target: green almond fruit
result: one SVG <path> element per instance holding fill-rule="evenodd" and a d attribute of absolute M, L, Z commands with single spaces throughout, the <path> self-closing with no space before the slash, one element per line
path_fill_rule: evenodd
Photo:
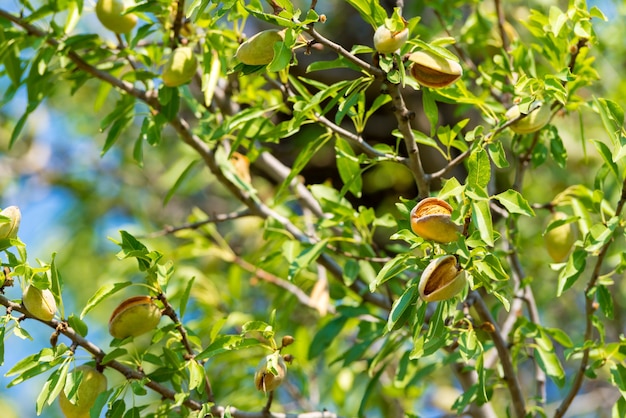
<path fill-rule="evenodd" d="M 17 206 L 9 206 L 0 212 L 0 215 L 9 219 L 4 219 L 0 224 L 0 251 L 9 248 L 11 245 L 10 240 L 17 238 L 17 236 L 21 220 L 21 212 Z"/>
<path fill-rule="evenodd" d="M 98 396 L 107 389 L 107 380 L 105 376 L 93 367 L 86 365 L 81 365 L 74 370 L 71 374 L 77 374 L 82 372 L 82 378 L 76 392 L 76 397 L 70 401 L 64 391 L 61 392 L 59 399 L 60 408 L 66 418 L 89 418 L 91 409 L 94 405 Z"/>
<path fill-rule="evenodd" d="M 274 43 L 283 41 L 283 36 L 282 31 L 271 29 L 273 30 L 266 30 L 258 33 L 240 45 L 236 52 L 235 57 L 244 64 L 249 65 L 265 65 L 270 63 L 274 57 Z"/>
<path fill-rule="evenodd" d="M 157 327 L 162 315 L 161 311 L 159 308 L 149 296 L 136 296 L 128 299 L 121 303 L 114 311 L 109 321 L 109 332 L 114 338 L 123 339 L 131 336 L 136 337 L 151 331 Z"/>
<path fill-rule="evenodd" d="M 287 368 L 282 356 L 277 352 L 276 352 L 267 356 L 260 361 L 254 376 L 255 386 L 259 391 L 268 392 L 274 391 L 276 389 L 282 384 L 286 376 Z"/>
<path fill-rule="evenodd" d="M 379 53 L 386 54 L 393 53 L 402 47 L 408 39 L 409 33 L 408 28 L 404 28 L 403 30 L 395 32 L 392 31 L 382 24 L 375 30 L 373 41 L 374 47 Z"/>
<path fill-rule="evenodd" d="M 165 65 L 162 74 L 162 79 L 164 84 L 169 87 L 176 87 L 188 83 L 192 79 L 196 72 L 197 66 L 197 59 L 193 51 L 190 47 L 179 47 L 173 51 Z"/>
<path fill-rule="evenodd" d="M 123 14 L 127 7 L 125 0 L 98 0 L 95 9 L 97 17 L 104 27 L 116 33 L 128 33 L 133 29 L 137 22 L 137 17 L 133 14 Z"/>
<path fill-rule="evenodd" d="M 535 132 L 541 129 L 549 122 L 551 115 L 550 107 L 537 100 L 529 107 L 532 109 L 539 108 L 530 112 L 525 117 L 514 122 L 510 127 L 514 132 L 521 134 L 526 134 Z M 522 113 L 518 105 L 514 105 L 506 111 L 505 117 L 510 120 L 513 119 L 518 118 Z"/>
<path fill-rule="evenodd" d="M 57 310 L 56 303 L 53 295 L 50 290 L 47 289 L 43 290 L 39 289 L 32 285 L 28 285 L 23 292 L 22 302 L 25 308 L 29 311 L 32 316 L 41 320 L 48 321 L 52 320 Z"/>
<path fill-rule="evenodd" d="M 572 224 L 564 224 L 557 227 L 550 229 L 544 236 L 545 247 L 553 261 L 557 263 L 564 262 L 567 258 L 575 241 L 575 236 Z M 550 218 L 549 223 L 565 219 L 569 216 L 562 212 L 555 212 Z"/>

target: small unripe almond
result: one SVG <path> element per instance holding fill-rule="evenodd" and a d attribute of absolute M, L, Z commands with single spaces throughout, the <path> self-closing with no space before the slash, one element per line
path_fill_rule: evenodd
<path fill-rule="evenodd" d="M 0 212 L 0 216 L 1 215 L 9 219 L 0 224 L 0 251 L 10 247 L 10 240 L 17 238 L 17 236 L 21 220 L 21 212 L 17 206 L 9 206 Z"/>
<path fill-rule="evenodd" d="M 544 236 L 544 242 L 549 255 L 556 263 L 562 262 L 566 260 L 573 245 L 576 239 L 573 231 L 572 224 L 563 224 L 548 231 Z M 549 223 L 565 219 L 569 216 L 562 212 L 555 212 L 551 217 Z"/>
<path fill-rule="evenodd" d="M 526 134 L 535 132 L 541 129 L 549 122 L 551 115 L 550 107 L 539 101 L 535 101 L 530 107 L 530 109 L 534 109 L 524 117 L 514 122 L 510 127 L 514 132 L 521 134 Z M 513 119 L 518 118 L 522 113 L 518 105 L 514 105 L 506 111 L 505 117 L 510 120 Z"/>
<path fill-rule="evenodd" d="M 462 68 L 458 62 L 427 51 L 418 51 L 409 55 L 408 60 L 412 62 L 410 69 L 411 76 L 422 85 L 433 88 L 439 88 L 447 86 L 457 81 L 463 74 Z"/>
<path fill-rule="evenodd" d="M 4 222 L 0 223 L 0 239 L 7 239 L 16 238 L 21 220 L 21 212 L 17 206 L 9 206 L 1 211 L 0 215 L 9 218 L 8 222 Z"/>
<path fill-rule="evenodd" d="M 128 33 L 133 29 L 137 22 L 137 17 L 133 14 L 123 14 L 127 7 L 127 3 L 123 0 L 98 0 L 95 9 L 97 17 L 104 27 L 116 33 Z"/>
<path fill-rule="evenodd" d="M 76 393 L 76 398 L 73 398 L 73 402 L 68 399 L 65 390 L 61 392 L 59 399 L 60 408 L 66 418 L 89 418 L 91 409 L 94 405 L 98 396 L 107 389 L 107 380 L 105 376 L 93 367 L 86 365 L 81 365 L 74 370 L 71 374 L 77 374 L 82 372 L 82 378 L 78 386 Z"/>
<path fill-rule="evenodd" d="M 236 52 L 235 57 L 244 64 L 249 65 L 265 65 L 270 63 L 274 57 L 274 44 L 277 42 L 283 41 L 283 32 L 281 31 L 271 29 L 260 32 L 256 34 L 240 45 Z"/>
<path fill-rule="evenodd" d="M 162 314 L 160 309 L 149 296 L 136 296 L 128 299 L 121 303 L 114 311 L 109 321 L 109 332 L 114 338 L 123 339 L 131 336 L 135 337 L 153 330 L 157 327 Z"/>
<path fill-rule="evenodd" d="M 294 343 L 295 341 L 294 337 L 290 335 L 287 335 L 283 337 L 281 342 L 282 346 L 282 347 L 286 347 Z"/>
<path fill-rule="evenodd" d="M 46 321 L 52 320 L 57 309 L 54 297 L 51 291 L 47 289 L 41 290 L 30 284 L 25 289 L 23 293 L 22 302 L 25 308 L 36 318 Z"/>
<path fill-rule="evenodd" d="M 393 31 L 382 25 L 375 30 L 373 39 L 374 47 L 379 53 L 386 54 L 392 53 L 396 51 L 404 45 L 408 39 L 409 33 L 408 27 L 398 31 Z"/>
<path fill-rule="evenodd" d="M 193 50 L 189 47 L 178 47 L 173 51 L 165 65 L 162 74 L 163 83 L 167 86 L 172 87 L 176 87 L 188 83 L 193 77 L 197 68 L 197 59 L 194 54 Z"/>
<path fill-rule="evenodd" d="M 259 391 L 268 392 L 273 391 L 280 386 L 286 377 L 287 369 L 285 362 L 278 352 L 269 355 L 262 359 L 257 368 L 254 378 L 255 386 Z"/>

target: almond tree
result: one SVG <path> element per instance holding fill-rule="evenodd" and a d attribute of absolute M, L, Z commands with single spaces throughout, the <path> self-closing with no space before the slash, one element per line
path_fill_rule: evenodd
<path fill-rule="evenodd" d="M 0 85 L 3 91 L 2 171 L 8 180 L 0 182 L 4 194 L 27 178 L 68 194 L 66 216 L 59 215 L 55 227 L 37 234 L 48 243 L 50 254 L 34 254 L 21 232 L 38 222 L 3 196 L 0 220 L 0 302 L 6 310 L 0 318 L 0 362 L 10 387 L 39 383 L 23 415 L 58 415 L 57 398 L 64 416 L 137 417 L 141 416 L 292 417 L 463 415 L 478 417 L 562 416 L 585 406 L 591 415 L 626 416 L 626 343 L 624 339 L 624 206 L 626 199 L 624 111 L 616 100 L 625 84 L 601 85 L 606 67 L 594 57 L 613 41 L 597 28 L 615 24 L 597 7 L 573 0 L 566 7 L 453 0 L 426 3 L 356 0 L 330 2 L 159 0 L 126 4 L 120 0 L 19 1 L 0 5 Z M 50 125 L 61 138 L 42 146 L 33 130 L 47 111 L 60 116 Z M 4 361 L 17 339 L 29 340 L 34 350 L 9 365 Z M 617 49 L 606 57 L 624 61 Z M 95 143 L 101 160 L 91 158 Z M 104 222 L 120 231 L 108 234 Z"/>

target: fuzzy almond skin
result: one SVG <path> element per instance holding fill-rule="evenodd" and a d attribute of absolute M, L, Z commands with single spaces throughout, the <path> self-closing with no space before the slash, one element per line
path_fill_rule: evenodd
<path fill-rule="evenodd" d="M 17 206 L 9 206 L 1 211 L 0 215 L 4 216 L 10 219 L 10 222 L 6 223 L 0 223 L 0 239 L 9 239 L 16 238 L 17 236 L 21 220 L 21 212 Z"/>
<path fill-rule="evenodd" d="M 544 243 L 549 255 L 555 263 L 564 262 L 567 258 L 575 241 L 575 235 L 571 224 L 564 224 L 550 230 L 544 236 Z M 550 223 L 559 220 L 567 218 L 567 214 L 560 212 L 556 212 L 551 216 Z"/>
<path fill-rule="evenodd" d="M 280 31 L 271 29 L 260 32 L 241 44 L 236 52 L 235 57 L 244 64 L 249 65 L 265 65 L 270 63 L 274 57 L 274 44 L 277 42 L 283 41 L 283 36 Z"/>
<path fill-rule="evenodd" d="M 383 25 L 381 25 L 375 31 L 373 39 L 374 47 L 379 53 L 388 54 L 395 52 L 405 44 L 408 39 L 409 34 L 408 27 L 398 32 L 393 32 Z"/>
<path fill-rule="evenodd" d="M 276 389 L 282 384 L 286 376 L 287 370 L 285 362 L 280 354 L 274 353 L 263 358 L 260 362 L 254 375 L 255 386 L 259 391 L 268 392 L 274 391 Z M 274 367 L 275 374 L 270 370 Z"/>
<path fill-rule="evenodd" d="M 149 296 L 136 296 L 128 299 L 121 303 L 114 311 L 109 322 L 109 332 L 114 338 L 123 339 L 131 336 L 136 337 L 151 331 L 157 327 L 162 315 L 158 306 L 153 302 Z"/>
<path fill-rule="evenodd" d="M 431 88 L 438 88 L 445 87 L 454 83 L 462 76 L 463 72 L 462 68 L 459 63 L 427 51 L 418 51 L 410 54 L 408 59 L 413 63 L 410 68 L 411 76 L 422 85 Z"/>
<path fill-rule="evenodd" d="M 550 121 L 551 113 L 549 106 L 545 104 L 538 103 L 539 109 L 533 111 L 523 118 L 513 123 L 510 127 L 514 132 L 521 134 L 526 134 L 536 132 L 545 126 Z M 521 113 L 518 105 L 514 105 L 506 111 L 505 117 L 510 120 L 519 117 Z"/>
<path fill-rule="evenodd" d="M 189 47 L 179 47 L 173 51 L 165 65 L 162 75 L 163 82 L 166 86 L 175 87 L 188 83 L 194 77 L 197 67 L 197 59 L 194 54 L 193 50 Z"/>
<path fill-rule="evenodd" d="M 25 308 L 35 317 L 41 320 L 48 321 L 52 320 L 57 309 L 54 297 L 49 289 L 41 290 L 31 285 L 29 285 L 24 289 L 22 301 Z"/>
<path fill-rule="evenodd" d="M 457 240 L 460 232 L 460 227 L 451 220 L 452 207 L 446 202 L 437 198 L 426 198 L 421 201 L 415 206 L 411 212 L 410 219 L 411 228 L 414 233 L 426 240 L 433 241 L 440 243 L 449 243 Z"/>
<path fill-rule="evenodd" d="M 59 397 L 59 403 L 61 410 L 66 418 L 89 418 L 91 409 L 100 393 L 106 391 L 107 387 L 107 380 L 105 376 L 94 368 L 87 365 L 81 365 L 75 369 L 72 373 L 82 372 L 82 379 L 78 387 L 76 403 L 71 403 L 63 390 Z"/>
<path fill-rule="evenodd" d="M 452 255 L 446 255 L 432 260 L 421 275 L 418 287 L 420 296 L 423 300 L 428 302 L 446 300 L 452 298 L 463 290 L 466 284 L 465 272 L 458 266 L 456 258 Z"/>
<path fill-rule="evenodd" d="M 133 29 L 137 22 L 137 17 L 133 14 L 121 15 L 126 10 L 127 6 L 124 0 L 98 0 L 95 10 L 98 18 L 104 27 L 116 33 L 120 34 L 129 32 Z"/>

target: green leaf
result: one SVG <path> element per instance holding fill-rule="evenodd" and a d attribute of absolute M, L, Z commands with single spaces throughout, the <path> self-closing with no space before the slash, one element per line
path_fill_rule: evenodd
<path fill-rule="evenodd" d="M 535 338 L 536 345 L 535 350 L 538 354 L 537 359 L 539 365 L 542 370 L 555 381 L 558 385 L 562 387 L 565 381 L 565 373 L 558 357 L 555 353 L 552 342 L 549 337 L 545 332 L 541 331 L 539 336 Z"/>
<path fill-rule="evenodd" d="M 608 99 L 600 98 L 596 98 L 594 102 L 599 113 L 600 114 L 603 125 L 613 144 L 614 148 L 620 145 L 620 136 L 623 131 L 624 117 L 624 110 L 616 103 Z"/>
<path fill-rule="evenodd" d="M 569 289 L 573 285 L 584 270 L 586 266 L 586 252 L 583 250 L 575 250 L 569 257 L 565 266 L 561 271 L 558 278 L 557 297 L 561 296 L 563 292 Z"/>
<path fill-rule="evenodd" d="M 501 168 L 509 168 L 509 163 L 507 159 L 505 150 L 503 145 L 501 141 L 498 141 L 487 144 L 487 150 L 491 159 L 494 163 L 496 167 Z"/>
<path fill-rule="evenodd" d="M 117 347 L 111 351 L 106 354 L 101 361 L 102 364 L 105 364 L 120 357 L 124 356 L 128 354 L 127 350 L 123 348 Z"/>
<path fill-rule="evenodd" d="M 602 142 L 597 140 L 593 140 L 593 144 L 594 144 L 598 152 L 602 158 L 605 164 L 609 169 L 612 174 L 619 183 L 621 178 L 617 164 L 613 161 L 613 155 L 607 145 Z"/>
<path fill-rule="evenodd" d="M 437 128 L 439 112 L 433 93 L 430 89 L 422 89 L 422 105 L 426 116 L 430 124 L 430 135 L 433 136 Z"/>
<path fill-rule="evenodd" d="M 282 70 L 288 67 L 293 56 L 292 49 L 288 47 L 286 42 L 279 42 L 274 43 L 274 56 L 272 60 L 267 67 L 268 71 L 273 72 L 277 72 Z"/>
<path fill-rule="evenodd" d="M 337 135 L 335 145 L 337 164 L 337 169 L 342 180 L 350 192 L 356 197 L 361 197 L 362 183 L 361 171 L 360 164 L 352 148 L 348 142 Z"/>
<path fill-rule="evenodd" d="M 194 357 L 198 361 L 211 358 L 219 354 L 230 351 L 234 351 L 260 345 L 261 344 L 257 338 L 246 338 L 239 335 L 220 335 L 204 350 Z"/>
<path fill-rule="evenodd" d="M 82 320 L 88 312 L 94 308 L 105 299 L 123 289 L 131 285 L 133 282 L 123 282 L 119 283 L 106 284 L 100 287 L 96 292 L 88 301 L 86 305 L 80 315 L 80 319 Z"/>
<path fill-rule="evenodd" d="M 370 285 L 370 291 L 373 292 L 381 285 L 392 278 L 401 273 L 405 271 L 409 268 L 409 262 L 414 258 L 409 252 L 399 254 L 391 260 L 387 262 L 379 272 L 376 278 Z"/>
<path fill-rule="evenodd" d="M 72 313 L 68 318 L 68 323 L 77 333 L 83 337 L 86 337 L 88 334 L 88 328 L 87 324 L 83 321 L 82 322 L 82 317 L 80 318 L 76 316 Z"/>
<path fill-rule="evenodd" d="M 418 289 L 417 283 L 408 287 L 400 297 L 394 302 L 390 313 L 389 314 L 387 325 L 387 331 L 391 331 L 397 327 L 395 325 L 402 326 L 404 321 L 400 319 L 404 317 L 404 313 L 414 304 L 417 299 L 418 293 L 417 289 Z"/>
<path fill-rule="evenodd" d="M 176 181 L 169 190 L 164 198 L 163 203 L 164 207 L 166 205 L 180 187 L 185 181 L 189 175 L 193 172 L 193 169 L 197 166 L 200 161 L 199 159 L 195 159 L 189 163 L 189 164 L 178 177 Z"/>
<path fill-rule="evenodd" d="M 304 168 L 308 164 L 312 157 L 318 153 L 318 152 L 333 135 L 329 133 L 325 133 L 320 135 L 318 131 L 317 131 L 311 135 L 305 146 L 300 152 L 296 158 L 291 170 L 286 178 L 281 184 L 275 194 L 275 199 L 279 199 L 282 193 L 286 191 L 296 177 Z"/>
<path fill-rule="evenodd" d="M 194 359 L 190 359 L 192 360 L 187 361 L 187 368 L 189 372 L 189 390 L 193 390 L 198 388 L 201 393 L 203 392 L 205 373 L 205 368 Z"/>
<path fill-rule="evenodd" d="M 512 189 L 506 191 L 492 197 L 497 200 L 506 208 L 509 213 L 516 213 L 532 217 L 536 215 L 533 210 L 525 198 L 518 192 Z"/>
<path fill-rule="evenodd" d="M 606 318 L 612 320 L 614 317 L 614 312 L 613 299 L 612 295 L 607 286 L 601 285 L 596 286 L 597 297 L 598 303 L 602 311 Z"/>
<path fill-rule="evenodd" d="M 387 17 L 387 14 L 384 8 L 379 4 L 379 0 L 347 0 L 347 2 L 355 8 L 360 14 L 363 20 L 369 23 L 375 28 L 379 26 L 384 24 Z"/>
<path fill-rule="evenodd" d="M 491 213 L 488 200 L 472 200 L 471 204 L 472 212 L 472 220 L 475 226 L 478 230 L 481 238 L 488 246 L 494 246 L 494 234 Z"/>
<path fill-rule="evenodd" d="M 181 321 L 182 321 L 186 312 L 186 309 L 189 302 L 189 299 L 191 292 L 195 279 L 195 277 L 193 277 L 187 281 L 187 284 L 183 293 L 181 296 L 180 306 L 179 310 L 180 310 L 179 316 Z"/>
<path fill-rule="evenodd" d="M 338 316 L 327 323 L 317 332 L 309 347 L 308 354 L 308 359 L 310 360 L 315 358 L 328 348 L 332 342 L 338 335 L 347 322 L 348 318 L 345 316 Z"/>
<path fill-rule="evenodd" d="M 307 268 L 312 263 L 322 254 L 328 243 L 328 239 L 324 239 L 311 246 L 306 246 L 304 249 L 296 258 L 291 264 L 289 268 L 288 280 L 292 280 L 298 272 L 304 268 Z"/>
<path fill-rule="evenodd" d="M 468 176 L 466 181 L 469 188 L 476 190 L 481 190 L 486 188 L 491 178 L 491 166 L 489 157 L 486 151 L 482 149 L 478 149 L 471 153 L 468 159 Z"/>

